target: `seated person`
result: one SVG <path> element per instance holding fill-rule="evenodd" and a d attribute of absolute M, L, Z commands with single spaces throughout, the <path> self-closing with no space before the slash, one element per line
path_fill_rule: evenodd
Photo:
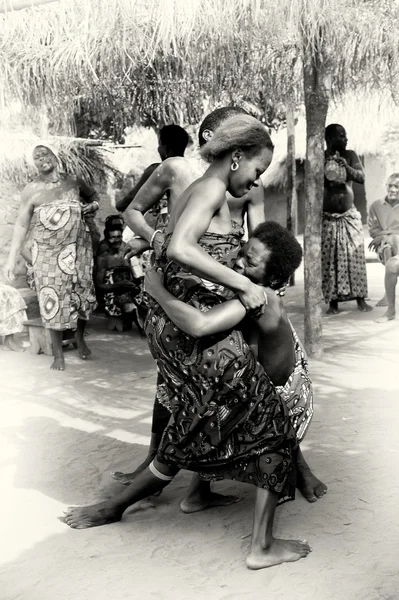
<path fill-rule="evenodd" d="M 106 232 L 112 228 L 119 228 L 123 233 L 124 225 L 124 219 L 122 215 L 118 214 L 114 214 L 107 216 L 105 220 L 104 238 L 98 243 L 96 255 L 98 258 L 100 255 L 109 251 L 109 247 Z"/>
<path fill-rule="evenodd" d="M 96 286 L 104 292 L 104 310 L 108 317 L 108 329 L 122 331 L 131 328 L 132 321 L 137 323 L 135 298 L 140 293 L 140 280 L 135 278 L 128 259 L 124 259 L 125 244 L 122 240 L 122 231 L 118 224 L 110 228 L 106 228 L 104 232 L 108 250 L 97 257 L 96 270 Z"/>
<path fill-rule="evenodd" d="M 395 292 L 397 280 L 399 273 L 399 173 L 394 173 L 388 178 L 387 185 L 387 194 L 384 200 L 377 200 L 370 206 L 369 215 L 369 231 L 372 238 L 369 248 L 377 253 L 380 260 L 385 267 L 385 295 L 377 304 L 377 306 L 388 306 L 386 313 L 375 321 L 383 323 L 395 319 Z"/>

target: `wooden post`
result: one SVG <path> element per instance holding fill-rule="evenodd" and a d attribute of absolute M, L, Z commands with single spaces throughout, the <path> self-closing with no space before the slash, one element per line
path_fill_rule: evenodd
<path fill-rule="evenodd" d="M 310 55 L 309 46 L 303 50 L 305 54 L 303 68 L 307 131 L 307 143 L 305 167 L 305 184 L 306 220 L 304 236 L 304 273 L 305 295 L 305 347 L 310 357 L 319 358 L 323 355 L 322 338 L 322 293 L 321 248 L 322 212 L 324 181 L 324 133 L 331 86 L 331 82 L 322 56 L 316 58 Z"/>
<path fill-rule="evenodd" d="M 295 137 L 295 104 L 291 95 L 287 102 L 286 111 L 287 133 L 287 162 L 286 160 L 287 176 L 287 229 L 297 236 L 297 201 L 296 178 L 296 160 Z M 290 280 L 290 284 L 291 286 L 295 285 L 295 274 L 293 274 Z"/>

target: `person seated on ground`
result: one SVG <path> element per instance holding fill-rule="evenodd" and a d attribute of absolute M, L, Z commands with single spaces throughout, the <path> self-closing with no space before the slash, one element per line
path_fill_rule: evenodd
<path fill-rule="evenodd" d="M 122 215 L 118 214 L 111 214 L 106 217 L 104 227 L 104 231 L 103 233 L 104 237 L 99 243 L 97 247 L 96 257 L 98 257 L 105 253 L 109 252 L 109 246 L 107 237 L 106 232 L 111 229 L 115 228 L 119 228 L 123 233 L 124 225 L 124 219 Z"/>
<path fill-rule="evenodd" d="M 294 497 L 296 470 L 296 463 L 303 460 L 299 447 L 312 418 L 313 408 L 313 393 L 304 350 L 286 314 L 281 300 L 274 292 L 290 277 L 301 262 L 302 250 L 292 234 L 275 223 L 264 223 L 259 226 L 241 251 L 234 268 L 257 284 L 265 286 L 267 301 L 263 315 L 249 315 L 238 298 L 226 301 L 204 312 L 182 302 L 163 288 L 160 275 L 153 271 L 148 271 L 145 280 L 146 289 L 161 305 L 166 313 L 182 331 L 187 330 L 189 344 L 196 343 L 195 338 L 203 338 L 201 347 L 216 336 L 231 335 L 231 330 L 241 323 L 252 346 L 257 348 L 258 359 L 272 375 L 281 404 L 289 416 L 284 438 L 280 439 L 273 451 L 267 450 L 263 456 L 262 448 L 257 448 L 254 436 L 250 436 L 255 451 L 243 460 L 265 461 L 277 465 L 283 457 L 286 468 L 289 461 L 285 452 L 291 446 L 295 457 L 292 466 L 282 478 L 279 493 L 270 489 L 272 481 L 257 488 L 251 548 L 247 560 L 247 566 L 252 569 L 258 569 L 296 560 L 307 556 L 311 549 L 307 542 L 277 539 L 272 535 L 276 505 Z M 128 507 L 167 486 L 179 470 L 179 461 L 174 462 L 173 448 L 176 441 L 178 454 L 184 453 L 187 444 L 191 445 L 191 438 L 175 440 L 167 428 L 164 436 L 171 448 L 169 464 L 164 463 L 163 457 L 158 457 L 118 496 L 96 505 L 83 507 L 68 507 L 64 519 L 71 528 L 84 528 L 102 525 L 120 520 Z M 237 450 L 233 444 L 231 454 L 224 457 L 225 468 L 239 469 L 243 456 L 233 454 Z M 204 463 L 203 467 L 198 466 L 198 472 L 207 479 L 213 478 L 212 467 L 207 468 Z M 245 412 L 254 410 L 250 403 L 242 399 L 241 423 L 245 422 Z M 317 480 L 311 483 L 320 498 L 328 489 Z M 254 483 L 255 475 L 251 475 L 248 480 Z M 237 428 L 237 424 L 231 423 L 229 428 Z"/>
<path fill-rule="evenodd" d="M 135 298 L 140 291 L 140 281 L 135 280 L 129 260 L 124 258 L 124 243 L 122 240 L 122 231 L 117 224 L 104 231 L 106 241 L 108 246 L 108 251 L 103 253 L 97 257 L 96 272 L 96 284 L 98 288 L 104 292 L 104 308 L 105 312 L 108 317 L 108 329 L 120 331 L 131 329 L 132 321 L 137 323 Z"/>
<path fill-rule="evenodd" d="M 359 311 L 366 312 L 373 308 L 364 301 L 367 296 L 367 277 L 363 230 L 361 215 L 354 205 L 353 181 L 364 185 L 364 172 L 360 160 L 354 151 L 347 149 L 347 137 L 345 129 L 340 124 L 329 124 L 325 130 L 326 149 L 325 156 L 325 169 L 322 226 L 322 290 L 325 302 L 330 304 L 326 314 L 335 314 L 339 312 L 338 303 L 345 301 L 356 299 Z"/>
<path fill-rule="evenodd" d="M 0 282 L 0 337 L 3 337 L 3 349 L 19 352 L 23 352 L 24 348 L 19 341 L 16 335 L 24 331 L 24 327 L 23 323 L 27 320 L 26 304 L 19 292 L 13 287 Z"/>
<path fill-rule="evenodd" d="M 395 307 L 395 293 L 397 281 L 399 273 L 399 173 L 394 173 L 388 178 L 387 185 L 387 194 L 384 200 L 377 200 L 370 206 L 368 223 L 370 235 L 373 239 L 369 245 L 369 249 L 373 250 L 377 253 L 380 260 L 385 267 L 385 295 L 377 304 L 377 306 L 387 306 L 387 312 L 381 317 L 375 321 L 381 323 L 395 319 L 396 314 Z"/>

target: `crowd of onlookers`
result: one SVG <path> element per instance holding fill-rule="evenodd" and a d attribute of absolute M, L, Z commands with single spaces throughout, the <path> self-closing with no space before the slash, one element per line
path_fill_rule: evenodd
<path fill-rule="evenodd" d="M 153 163 L 145 171 L 134 187 L 122 198 L 117 201 L 116 207 L 119 213 L 106 217 L 102 239 L 94 219 L 99 205 L 99 196 L 81 181 L 73 183 L 58 172 L 58 157 L 53 148 L 45 144 L 35 148 L 33 159 L 39 171 L 38 183 L 28 184 L 22 197 L 34 197 L 26 191 L 30 186 L 39 186 L 44 198 L 41 210 L 45 212 L 48 200 L 45 195 L 54 192 L 54 186 L 62 184 L 65 194 L 74 185 L 85 228 L 92 242 L 93 258 L 87 257 L 85 262 L 93 260 L 92 280 L 96 295 L 88 300 L 92 310 L 96 299 L 98 310 L 106 313 L 108 330 L 125 331 L 131 329 L 134 323 L 140 330 L 139 299 L 145 270 L 151 262 L 151 250 L 148 243 L 126 226 L 122 214 L 130 205 L 141 188 L 161 163 Z M 352 182 L 364 183 L 363 167 L 356 154 L 347 148 L 346 130 L 339 125 L 330 125 L 326 130 L 326 144 L 325 183 L 323 205 L 322 260 L 322 286 L 324 298 L 329 305 L 327 314 L 339 313 L 338 303 L 356 298 L 359 310 L 368 311 L 373 309 L 366 301 L 368 295 L 366 265 L 361 217 L 354 205 Z M 376 305 L 388 307 L 386 313 L 375 321 L 384 322 L 395 319 L 395 291 L 399 270 L 399 173 L 394 173 L 388 178 L 386 197 L 371 204 L 369 211 L 369 229 L 372 240 L 369 248 L 376 252 L 385 269 L 385 295 Z M 14 350 L 23 350 L 15 335 L 23 331 L 23 323 L 27 320 L 25 304 L 17 291 L 1 283 L 0 335 L 4 337 L 4 347 Z M 28 247 L 20 239 L 10 253 L 15 255 L 17 245 L 27 264 L 27 280 L 29 285 L 38 292 L 39 301 L 49 307 L 49 319 L 57 306 L 61 313 L 60 300 L 49 283 L 57 274 L 46 270 L 40 282 L 34 276 L 32 263 L 38 264 L 40 239 L 33 236 L 33 242 Z M 189 138 L 185 130 L 178 126 L 170 125 L 160 130 L 158 150 L 162 161 L 171 157 L 183 157 Z M 165 193 L 143 217 L 156 234 L 164 228 L 168 218 L 168 198 Z M 63 239 L 56 241 L 56 254 L 63 247 L 63 262 L 57 258 L 63 277 L 68 277 L 68 260 L 77 262 L 80 253 L 77 235 L 72 241 L 77 246 L 67 257 Z M 54 214 L 45 214 L 50 220 L 39 235 L 46 237 L 48 231 L 57 232 L 58 223 L 53 226 L 50 221 L 59 215 L 59 223 L 63 221 L 63 209 L 61 205 Z M 69 329 L 76 330 L 79 318 L 73 323 L 55 323 L 64 330 L 63 336 L 70 336 Z M 30 206 L 30 218 L 39 211 L 39 206 Z M 73 313 L 77 295 L 72 293 L 71 304 Z M 51 263 L 47 249 L 46 262 Z M 81 300 L 77 312 L 83 307 Z M 267 218 L 267 197 L 265 214 Z"/>

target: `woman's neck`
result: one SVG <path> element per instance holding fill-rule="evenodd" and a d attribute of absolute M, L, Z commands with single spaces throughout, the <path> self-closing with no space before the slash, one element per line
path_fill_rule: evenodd
<path fill-rule="evenodd" d="M 42 173 L 39 175 L 39 179 L 45 183 L 58 183 L 60 180 L 60 175 L 57 169 L 55 169 L 49 173 Z"/>
<path fill-rule="evenodd" d="M 215 177 L 221 180 L 225 185 L 227 190 L 228 183 L 230 171 L 231 161 L 230 157 L 226 157 L 222 159 L 216 159 L 211 163 L 206 171 L 203 176 L 205 178 L 211 177 Z"/>

